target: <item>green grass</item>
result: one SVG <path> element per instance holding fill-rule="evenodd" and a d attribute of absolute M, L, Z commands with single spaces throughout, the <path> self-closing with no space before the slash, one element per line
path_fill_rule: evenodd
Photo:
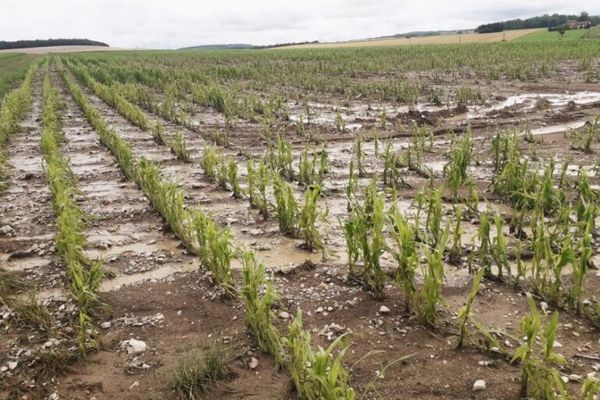
<path fill-rule="evenodd" d="M 4 98 L 4 95 L 10 90 L 16 87 L 25 76 L 30 65 L 37 56 L 17 53 L 6 53 L 4 54 L 0 54 L 0 99 Z"/>
<path fill-rule="evenodd" d="M 588 39 L 600 39 L 600 26 L 596 26 L 596 27 L 590 29 L 587 34 L 586 37 Z"/>
<path fill-rule="evenodd" d="M 566 31 L 563 37 L 556 31 L 541 30 L 543 31 L 534 32 L 524 36 L 515 40 L 517 42 L 532 42 L 555 41 L 559 40 L 564 41 L 569 41 L 576 40 L 584 38 L 587 34 L 588 30 L 570 30 Z"/>

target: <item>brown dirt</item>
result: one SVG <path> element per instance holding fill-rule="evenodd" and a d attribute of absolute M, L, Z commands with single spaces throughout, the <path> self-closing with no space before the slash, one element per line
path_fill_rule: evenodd
<path fill-rule="evenodd" d="M 328 258 L 298 248 L 299 241 L 279 235 L 274 217 L 264 220 L 242 200 L 238 200 L 205 179 L 197 161 L 211 131 L 224 126 L 221 115 L 197 106 L 191 116 L 199 121 L 195 130 L 184 129 L 161 119 L 170 135 L 181 129 L 193 153 L 193 163 L 179 162 L 166 147 L 154 144 L 151 134 L 131 125 L 114 110 L 89 92 L 92 103 L 121 136 L 130 141 L 136 156 L 145 156 L 159 163 L 165 175 L 180 182 L 187 195 L 186 205 L 206 209 L 220 223 L 231 227 L 236 242 L 254 250 L 270 269 L 299 266 L 309 259 L 315 267 L 298 267 L 288 275 L 276 274 L 275 286 L 282 295 L 282 303 L 292 315 L 301 306 L 306 326 L 313 334 L 315 345 L 328 345 L 327 332 L 347 332 L 350 349 L 346 361 L 359 399 L 518 399 L 519 369 L 502 356 L 484 351 L 476 334 L 465 348 L 457 351 L 453 315 L 467 296 L 471 279 L 465 268 L 446 265 L 445 307 L 437 331 L 424 327 L 414 315 L 404 313 L 402 291 L 390 283 L 383 303 L 346 280 L 344 237 L 336 219 L 346 217 L 345 188 L 355 132 L 337 132 L 330 117 L 336 106 L 333 99 L 314 110 L 324 118 L 310 125 L 328 145 L 332 167 L 325 186 L 330 222 L 322 225 Z M 53 71 L 52 77 L 65 103 L 63 123 L 67 141 L 64 148 L 80 184 L 82 208 L 93 217 L 87 233 L 91 254 L 102 255 L 115 279 L 105 281 L 100 299 L 111 308 L 98 322 L 111 322 L 111 328 L 101 330 L 102 348 L 65 375 L 36 386 L 26 398 L 43 398 L 40 393 L 58 392 L 61 399 L 175 399 L 170 383 L 173 370 L 181 356 L 210 337 L 236 344 L 238 357 L 231 361 L 229 378 L 205 396 L 217 399 L 295 399 L 287 373 L 275 369 L 272 359 L 257 351 L 244 326 L 244 309 L 239 301 L 227 302 L 214 297 L 209 277 L 194 258 L 185 252 L 151 207 L 141 191 L 125 179 Z M 41 80 L 37 77 L 34 94 L 36 101 L 25 124 L 28 129 L 11 143 L 10 160 L 14 166 L 8 189 L 0 194 L 2 221 L 16 229 L 13 237 L 0 237 L 0 248 L 5 258 L 41 242 L 50 247 L 54 231 L 51 205 L 40 162 L 39 131 Z M 436 143 L 424 162 L 441 167 L 451 138 L 446 132 L 451 126 L 459 133 L 471 126 L 476 142 L 472 172 L 481 198 L 510 216 L 512 210 L 487 190 L 492 175 L 490 138 L 498 128 L 537 127 L 587 119 L 600 112 L 598 102 L 569 108 L 502 109 L 467 119 L 467 114 L 454 111 L 429 112 Z M 519 289 L 488 281 L 475 303 L 475 318 L 489 328 L 517 337 L 519 321 L 527 311 L 527 302 Z M 561 373 L 585 375 L 599 363 L 575 355 L 600 353 L 598 330 L 587 321 L 564 311 L 557 340 L 568 362 Z M 65 273 L 50 252 L 37 252 L 7 262 L 23 277 L 37 283 L 41 291 L 62 288 Z M 245 154 L 261 155 L 265 145 L 258 139 L 261 125 L 240 120 L 233 128 L 225 128 L 231 144 L 222 150 L 237 159 L 245 186 Z M 572 140 L 560 132 L 540 136 L 542 142 L 521 145 L 543 158 L 551 156 L 589 166 L 597 163 L 597 156 L 571 149 Z M 386 129 L 379 129 L 381 137 L 390 137 L 395 149 L 401 151 L 408 144 L 410 120 L 423 118 L 412 110 L 395 113 Z M 360 133 L 379 126 L 378 109 L 368 112 L 353 105 L 344 111 L 349 123 L 361 123 Z M 415 194 L 430 181 L 406 170 L 405 179 L 413 187 L 399 192 L 399 202 L 410 214 Z M 131 369 L 132 357 L 120 348 L 120 342 L 131 337 L 145 341 L 150 348 L 138 357 L 149 368 Z M 13 329 L 0 339 L 0 365 L 16 354 L 21 330 Z M 293 122 L 279 120 L 279 126 L 293 142 L 296 156 L 308 140 L 295 135 Z M 381 171 L 381 161 L 374 154 L 374 141 L 365 142 L 367 171 L 375 174 Z M 504 98 L 524 91 L 520 84 L 508 84 L 495 95 Z M 529 88 L 532 93 L 560 92 L 565 86 L 546 84 Z M 600 284 L 600 276 L 591 271 L 586 293 L 594 294 Z M 488 388 L 481 394 L 472 393 L 473 381 L 484 378 Z M 254 371 L 248 368 L 249 357 L 257 357 L 260 366 Z M 464 230 L 475 231 L 479 221 L 465 221 Z M 573 90 L 598 90 L 583 83 L 574 83 Z M 39 346 L 47 339 L 46 335 L 31 341 L 30 347 Z M 517 344 L 507 336 L 501 337 L 513 351 Z M 391 314 L 379 315 L 381 304 L 391 308 Z M 383 257 L 383 266 L 392 269 L 394 260 Z M 64 300 L 49 304 L 57 313 Z M 27 263 L 41 263 L 45 266 L 26 269 Z M 302 109 L 299 105 L 290 107 L 292 115 Z M 571 391 L 580 390 L 577 383 L 568 384 Z M 371 181 L 365 177 L 360 183 L 362 189 Z M 325 328 L 335 322 L 342 330 Z M 277 320 L 283 330 L 289 321 Z M 10 387 L 0 394 L 10 398 Z M 16 378 L 1 375 L 10 383 Z M 591 177 L 591 182 L 598 185 L 598 177 Z M 298 198 L 303 189 L 295 187 Z M 479 365 L 492 360 L 492 366 Z M 406 362 L 395 362 L 407 355 Z"/>

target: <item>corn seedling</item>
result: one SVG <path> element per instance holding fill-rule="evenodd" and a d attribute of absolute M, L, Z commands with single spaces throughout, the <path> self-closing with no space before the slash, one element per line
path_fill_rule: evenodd
<path fill-rule="evenodd" d="M 291 144 L 281 135 L 278 135 L 275 143 L 269 142 L 266 159 L 270 167 L 273 171 L 278 171 L 281 176 L 288 180 L 293 180 L 294 176 L 294 172 L 292 166 L 293 157 Z"/>
<path fill-rule="evenodd" d="M 301 308 L 297 314 L 289 329 L 288 337 L 283 340 L 290 356 L 288 367 L 300 400 L 355 400 L 355 394 L 349 383 L 350 379 L 349 373 L 342 364 L 347 348 L 343 348 L 335 354 L 336 350 L 342 346 L 343 336 L 336 339 L 325 349 L 319 347 L 317 351 L 312 350 L 310 333 L 303 328 Z"/>
<path fill-rule="evenodd" d="M 484 271 L 485 270 L 481 269 L 474 276 L 471 289 L 468 295 L 464 306 L 461 307 L 458 312 L 459 326 L 459 338 L 457 347 L 462 348 L 468 333 L 467 324 L 472 318 L 472 305 L 477 294 L 479 290 Z"/>
<path fill-rule="evenodd" d="M 463 208 L 459 206 L 454 206 L 454 226 L 452 230 L 452 246 L 449 255 L 449 259 L 454 263 L 458 263 L 462 256 L 462 238 L 463 230 L 461 226 L 462 219 L 463 213 Z"/>
<path fill-rule="evenodd" d="M 317 249 L 324 251 L 324 245 L 319 231 L 316 226 L 317 219 L 326 219 L 327 213 L 319 213 L 317 206 L 317 200 L 321 197 L 322 191 L 319 185 L 308 187 L 304 194 L 304 199 L 302 208 L 299 215 L 298 228 L 300 237 L 304 238 L 304 246 L 310 251 Z"/>
<path fill-rule="evenodd" d="M 355 195 L 358 189 L 358 177 L 355 172 L 354 165 L 354 160 L 350 160 L 349 165 L 349 174 L 348 183 L 346 188 L 347 206 L 347 210 L 351 212 L 353 202 L 355 201 Z"/>
<path fill-rule="evenodd" d="M 400 163 L 398 155 L 393 149 L 391 142 L 388 142 L 385 149 L 384 154 L 383 184 L 395 190 L 402 188 L 410 187 L 404 180 L 401 175 L 400 168 Z"/>
<path fill-rule="evenodd" d="M 522 319 L 520 329 L 525 341 L 521 345 L 515 352 L 512 359 L 513 362 L 518 360 L 521 364 L 521 397 L 550 400 L 557 399 L 565 399 L 567 395 L 565 384 L 555 366 L 564 364 L 566 362 L 563 356 L 553 351 L 558 323 L 558 312 L 554 313 L 545 329 L 543 331 L 542 319 L 533 300 L 530 295 L 528 298 L 530 310 L 529 314 Z M 541 337 L 542 346 L 539 352 L 535 345 L 539 334 Z"/>
<path fill-rule="evenodd" d="M 504 221 L 500 215 L 496 214 L 494 218 L 494 221 L 496 229 L 496 234 L 492 241 L 492 249 L 491 253 L 494 260 L 497 266 L 498 270 L 498 277 L 503 278 L 504 270 L 509 276 L 511 275 L 510 264 L 508 258 L 508 249 L 505 236 L 503 231 Z"/>
<path fill-rule="evenodd" d="M 438 242 L 440 239 L 443 232 L 442 229 L 442 216 L 443 210 L 441 196 L 441 191 L 436 189 L 437 190 L 430 191 L 428 195 L 426 195 L 427 209 L 425 225 L 426 229 L 425 232 L 426 240 L 432 247 L 436 247 Z"/>
<path fill-rule="evenodd" d="M 242 254 L 242 262 L 243 266 L 242 271 L 243 282 L 242 289 L 242 295 L 246 310 L 246 321 L 249 332 L 254 336 L 260 349 L 273 356 L 276 361 L 278 366 L 284 366 L 286 363 L 283 350 L 282 339 L 277 329 L 272 322 L 273 316 L 272 307 L 277 299 L 277 295 L 273 287 L 271 282 L 266 279 L 264 265 L 257 262 L 253 252 L 246 252 Z"/>
<path fill-rule="evenodd" d="M 362 148 L 362 137 L 359 135 L 355 141 L 353 147 L 353 160 L 355 160 L 356 164 L 355 166 L 358 172 L 358 177 L 366 177 L 367 173 L 364 166 L 364 162 L 365 154 Z"/>
<path fill-rule="evenodd" d="M 395 245 L 391 250 L 393 256 L 397 264 L 397 268 L 395 274 L 396 282 L 403 288 L 405 297 L 405 312 L 410 312 L 410 305 L 414 302 L 416 291 L 414 279 L 419 257 L 416 247 L 416 230 L 405 218 L 395 205 L 390 212 L 388 220 L 389 222 L 389 231 Z"/>
<path fill-rule="evenodd" d="M 230 266 L 231 261 L 235 256 L 235 251 L 232 242 L 232 235 L 229 229 L 220 230 L 212 219 L 201 211 L 197 211 L 194 215 L 193 225 L 195 230 L 198 246 L 200 258 L 202 262 L 211 272 L 214 279 L 224 290 L 227 296 L 233 296 L 235 292 L 235 284 Z"/>
<path fill-rule="evenodd" d="M 444 270 L 443 257 L 445 246 L 449 235 L 449 231 L 447 228 L 440 237 L 435 247 L 431 248 L 425 245 L 424 250 L 426 261 L 426 266 L 422 268 L 423 276 L 423 284 L 417 294 L 417 313 L 425 324 L 431 327 L 435 327 L 437 319 L 437 313 L 438 307 L 443 303 L 442 289 L 444 281 Z"/>
<path fill-rule="evenodd" d="M 360 279 L 367 289 L 371 291 L 376 298 L 380 299 L 384 297 L 384 289 L 386 281 L 386 275 L 380 265 L 380 257 L 385 249 L 385 243 L 383 232 L 385 220 L 383 196 L 377 194 L 374 180 L 366 192 L 366 197 L 362 206 L 358 205 L 353 206 L 350 218 L 344 222 L 343 227 L 346 240 L 349 264 L 349 272 L 351 277 Z"/>
<path fill-rule="evenodd" d="M 458 188 L 466 182 L 468 178 L 467 171 L 471 158 L 473 143 L 471 132 L 469 129 L 466 134 L 454 145 L 449 154 L 450 160 L 444 167 L 444 176 L 446 177 L 446 181 L 452 192 L 453 196 L 457 196 L 458 192 Z"/>
<path fill-rule="evenodd" d="M 243 191 L 239 184 L 238 175 L 238 166 L 236 160 L 232 158 L 230 158 L 227 163 L 227 171 L 228 181 L 232 191 L 234 198 L 241 199 L 243 196 Z"/>
<path fill-rule="evenodd" d="M 190 152 L 187 147 L 186 141 L 181 132 L 182 131 L 177 131 L 174 136 L 172 141 L 170 145 L 171 151 L 179 159 L 185 162 L 190 162 Z"/>
<path fill-rule="evenodd" d="M 248 187 L 248 194 L 251 207 L 259 209 L 264 218 L 268 218 L 268 206 L 269 204 L 267 199 L 266 190 L 271 179 L 269 170 L 266 164 L 263 160 L 260 160 L 256 166 L 254 160 L 248 160 L 247 167 L 247 171 L 248 175 L 247 179 Z"/>
<path fill-rule="evenodd" d="M 590 220 L 586 225 L 583 235 L 579 257 L 572 263 L 573 267 L 573 285 L 570 292 L 569 301 L 571 307 L 575 309 L 578 315 L 581 313 L 581 297 L 583 290 L 583 284 L 588 271 L 588 264 L 590 263 L 593 252 L 592 247 L 592 236 L 591 232 L 592 224 Z"/>
<path fill-rule="evenodd" d="M 280 230 L 283 234 L 294 236 L 297 234 L 298 230 L 299 218 L 298 207 L 291 186 L 281 178 L 278 174 L 274 174 L 273 181 L 273 186 L 275 198 L 275 208 Z"/>
<path fill-rule="evenodd" d="M 203 172 L 207 179 L 213 182 L 217 181 L 218 170 L 219 166 L 220 154 L 216 146 L 209 146 L 204 149 L 200 163 L 201 168 L 203 169 Z"/>
<path fill-rule="evenodd" d="M 322 185 L 324 177 L 328 170 L 329 165 L 328 154 L 325 149 L 319 152 L 312 152 L 309 157 L 309 152 L 306 147 L 302 153 L 301 152 L 299 163 L 299 172 L 297 176 L 297 179 L 300 184 L 306 187 L 316 184 Z"/>

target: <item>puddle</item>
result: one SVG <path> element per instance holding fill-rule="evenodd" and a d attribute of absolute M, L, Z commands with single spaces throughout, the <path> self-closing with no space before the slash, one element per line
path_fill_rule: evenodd
<path fill-rule="evenodd" d="M 18 259 L 14 259 L 6 262 L 5 269 L 10 272 L 22 272 L 34 269 L 42 268 L 51 265 L 51 260 L 46 258 L 38 257 L 28 257 L 26 258 Z"/>
<path fill-rule="evenodd" d="M 195 260 L 184 264 L 169 264 L 163 265 L 159 268 L 154 270 L 128 275 L 120 275 L 113 279 L 103 281 L 99 290 L 101 292 L 109 292 L 118 290 L 125 286 L 136 284 L 147 281 L 155 281 L 164 279 L 177 273 L 193 272 L 201 268 L 199 261 Z"/>
<path fill-rule="evenodd" d="M 548 126 L 538 128 L 534 129 L 531 129 L 531 135 L 540 135 L 556 133 L 564 132 L 571 129 L 577 129 L 581 128 L 586 125 L 587 120 L 583 120 L 581 121 L 577 121 L 566 123 Z"/>
<path fill-rule="evenodd" d="M 510 96 L 505 100 L 491 106 L 475 107 L 467 114 L 467 118 L 474 118 L 484 116 L 490 112 L 502 110 L 508 107 L 521 106 L 518 111 L 528 111 L 534 109 L 539 100 L 543 100 L 547 101 L 550 108 L 559 108 L 567 106 L 571 101 L 578 105 L 582 105 L 600 102 L 600 92 L 582 91 L 584 92 L 568 93 L 559 94 L 557 93 L 527 93 L 519 95 Z"/>

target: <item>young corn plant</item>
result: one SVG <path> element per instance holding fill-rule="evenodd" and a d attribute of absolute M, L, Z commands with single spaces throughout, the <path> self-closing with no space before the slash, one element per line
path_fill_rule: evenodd
<path fill-rule="evenodd" d="M 303 328 L 301 308 L 299 308 L 295 318 L 290 326 L 288 335 L 283 341 L 289 355 L 289 362 L 288 367 L 293 382 L 298 394 L 298 398 L 302 400 L 355 400 L 354 390 L 350 386 L 350 375 L 343 365 L 343 360 L 348 348 L 343 348 L 336 353 L 342 345 L 343 336 L 339 337 L 324 349 L 319 347 L 317 351 L 313 351 L 310 332 Z"/>
<path fill-rule="evenodd" d="M 492 248 L 491 237 L 490 235 L 491 231 L 491 227 L 490 218 L 488 213 L 482 213 L 480 217 L 480 224 L 477 233 L 477 238 L 479 242 L 479 247 L 477 251 L 477 255 L 482 267 L 485 272 L 485 275 L 489 277 L 492 276 L 492 269 L 491 271 L 492 259 L 491 254 Z"/>
<path fill-rule="evenodd" d="M 405 312 L 410 313 L 411 305 L 415 300 L 416 291 L 415 282 L 415 273 L 419 260 L 419 256 L 416 246 L 416 230 L 406 219 L 398 209 L 394 206 L 390 212 L 388 218 L 389 231 L 395 245 L 395 247 L 390 249 L 397 265 L 395 276 L 397 283 L 403 288 L 405 297 Z"/>
<path fill-rule="evenodd" d="M 324 251 L 324 246 L 321 235 L 316 225 L 317 220 L 320 219 L 325 220 L 327 216 L 327 210 L 323 213 L 319 213 L 317 206 L 317 200 L 321 197 L 322 191 L 321 187 L 318 185 L 307 188 L 304 194 L 304 199 L 302 208 L 299 215 L 298 228 L 299 235 L 304 241 L 304 246 L 310 251 L 316 249 Z"/>
<path fill-rule="evenodd" d="M 592 146 L 593 142 L 598 136 L 598 131 L 600 124 L 600 114 L 590 122 L 586 130 L 583 134 L 582 143 L 577 145 L 571 145 L 572 149 L 582 151 L 587 154 L 593 154 Z"/>
<path fill-rule="evenodd" d="M 554 313 L 545 329 L 543 329 L 542 319 L 533 299 L 529 295 L 528 299 L 530 310 L 529 314 L 522 319 L 520 328 L 524 341 L 514 354 L 512 360 L 513 362 L 518 360 L 521 364 L 521 398 L 529 398 L 551 400 L 568 399 L 565 384 L 555 366 L 563 365 L 566 361 L 562 355 L 554 352 L 554 347 L 558 322 L 558 312 Z M 541 350 L 537 350 L 536 341 L 541 334 Z"/>
<path fill-rule="evenodd" d="M 234 198 L 239 199 L 243 198 L 244 193 L 239 183 L 238 174 L 238 164 L 234 158 L 230 158 L 227 163 L 227 174 L 228 182 L 230 186 Z"/>
<path fill-rule="evenodd" d="M 462 255 L 463 251 L 462 246 L 462 238 L 463 230 L 461 225 L 463 213 L 463 207 L 454 205 L 454 226 L 452 230 L 452 246 L 449 255 L 449 259 L 451 262 L 456 264 L 460 262 Z"/>
<path fill-rule="evenodd" d="M 494 217 L 494 219 L 496 230 L 496 235 L 492 241 L 491 254 L 497 266 L 498 270 L 498 276 L 501 280 L 504 275 L 504 270 L 510 277 L 511 273 L 510 264 L 508 258 L 508 247 L 506 242 L 506 238 L 503 231 L 504 221 L 500 215 L 496 214 Z"/>
<path fill-rule="evenodd" d="M 303 152 L 301 153 L 299 163 L 299 172 L 297 176 L 298 183 L 306 187 L 313 185 L 322 185 L 324 177 L 328 170 L 329 163 L 327 151 L 324 149 L 320 152 L 312 152 L 309 157 L 309 153 L 308 148 L 305 148 Z"/>
<path fill-rule="evenodd" d="M 598 396 L 600 396 L 600 380 L 594 377 L 589 377 L 584 380 L 582 385 L 581 394 L 581 400 L 597 400 Z"/>
<path fill-rule="evenodd" d="M 272 323 L 273 317 L 272 305 L 279 299 L 270 281 L 265 278 L 265 266 L 257 262 L 253 252 L 244 252 L 241 259 L 243 267 L 242 272 L 243 281 L 242 288 L 242 296 L 246 310 L 246 323 L 249 331 L 255 338 L 260 349 L 273 356 L 276 362 L 279 367 L 286 365 L 286 359 L 284 355 L 284 349 L 281 336 L 278 330 Z"/>
<path fill-rule="evenodd" d="M 437 189 L 430 192 L 426 195 L 427 207 L 427 211 L 425 225 L 425 239 L 432 247 L 436 247 L 440 239 L 443 232 L 442 227 L 442 219 L 443 209 L 441 195 L 441 191 Z"/>
<path fill-rule="evenodd" d="M 591 260 L 593 252 L 592 247 L 592 224 L 593 218 L 586 225 L 583 235 L 579 257 L 573 263 L 573 283 L 569 297 L 569 303 L 570 307 L 575 309 L 579 316 L 581 313 L 582 305 L 581 298 L 583 290 L 583 284 L 588 271 L 588 266 Z"/>
<path fill-rule="evenodd" d="M 346 240 L 349 264 L 349 273 L 352 278 L 360 280 L 367 290 L 371 291 L 376 299 L 384 299 L 384 290 L 387 277 L 380 264 L 380 258 L 386 247 L 383 232 L 385 222 L 384 199 L 382 195 L 378 195 L 374 180 L 366 192 L 366 197 L 362 206 L 356 204 L 352 210 L 350 218 L 344 222 L 343 227 Z"/>
<path fill-rule="evenodd" d="M 444 167 L 444 175 L 446 178 L 446 183 L 450 188 L 454 197 L 457 197 L 459 187 L 469 180 L 467 170 L 470 163 L 473 144 L 472 136 L 469 129 L 466 134 L 458 141 L 450 151 L 449 156 L 450 160 Z"/>
<path fill-rule="evenodd" d="M 365 153 L 362 148 L 363 148 L 362 141 L 362 136 L 359 135 L 355 141 L 353 147 L 353 159 L 356 163 L 355 166 L 358 172 L 358 177 L 366 177 L 367 175 L 366 168 L 365 170 L 364 163 Z"/>
<path fill-rule="evenodd" d="M 467 337 L 468 333 L 468 329 L 467 325 L 472 318 L 473 318 L 472 307 L 475 298 L 479 290 L 482 278 L 485 270 L 481 269 L 474 276 L 471 288 L 466 300 L 465 305 L 460 308 L 458 312 L 459 328 L 459 338 L 457 346 L 458 348 L 462 348 Z"/>
<path fill-rule="evenodd" d="M 155 143 L 159 145 L 164 145 L 166 142 L 166 136 L 164 127 L 158 120 L 152 125 L 151 129 L 152 137 Z"/>
<path fill-rule="evenodd" d="M 355 172 L 354 165 L 354 160 L 350 160 L 349 167 L 349 174 L 348 183 L 346 188 L 347 206 L 347 210 L 350 211 L 352 210 L 352 205 L 355 201 L 356 191 L 357 193 L 359 183 L 358 182 L 358 177 Z"/>
<path fill-rule="evenodd" d="M 439 307 L 443 301 L 442 291 L 444 280 L 444 271 L 443 256 L 445 247 L 449 234 L 449 229 L 447 228 L 440 237 L 435 247 L 431 248 L 425 245 L 424 250 L 426 261 L 426 266 L 422 268 L 423 276 L 423 284 L 417 295 L 417 313 L 425 324 L 431 327 L 435 327 L 437 320 L 437 312 Z"/>
<path fill-rule="evenodd" d="M 201 211 L 196 211 L 194 215 L 193 224 L 198 245 L 198 250 L 202 264 L 211 271 L 213 279 L 221 287 L 229 298 L 235 295 L 235 284 L 231 270 L 230 264 L 236 253 L 232 241 L 233 237 L 229 229 L 219 229 L 214 221 L 207 215 Z"/>
<path fill-rule="evenodd" d="M 263 160 L 260 160 L 256 166 L 254 161 L 250 159 L 247 163 L 247 188 L 250 205 L 253 208 L 259 209 L 264 218 L 268 218 L 268 202 L 266 193 L 266 189 L 269 184 L 270 176 L 268 168 Z"/>
<path fill-rule="evenodd" d="M 279 226 L 280 232 L 293 237 L 297 235 L 299 227 L 299 215 L 297 203 L 291 185 L 285 182 L 276 172 L 273 177 L 273 186 L 275 198 L 275 209 Z"/>
<path fill-rule="evenodd" d="M 188 150 L 186 142 L 181 131 L 177 131 L 174 136 L 172 141 L 170 145 L 171 152 L 179 159 L 185 162 L 190 162 L 190 151 Z"/>
<path fill-rule="evenodd" d="M 281 176 L 290 181 L 294 179 L 294 171 L 292 166 L 293 156 L 291 143 L 286 140 L 283 135 L 278 135 L 274 144 L 271 140 L 268 143 L 268 147 L 266 156 L 266 160 L 273 171 L 278 171 Z"/>
<path fill-rule="evenodd" d="M 401 163 L 398 155 L 393 149 L 391 142 L 388 142 L 385 149 L 384 154 L 383 184 L 388 187 L 394 190 L 410 187 L 404 180 L 400 172 L 400 167 L 399 169 Z"/>
<path fill-rule="evenodd" d="M 212 182 L 216 182 L 218 174 L 218 170 L 221 156 L 216 146 L 208 146 L 204 149 L 200 165 L 204 174 L 208 180 Z"/>

